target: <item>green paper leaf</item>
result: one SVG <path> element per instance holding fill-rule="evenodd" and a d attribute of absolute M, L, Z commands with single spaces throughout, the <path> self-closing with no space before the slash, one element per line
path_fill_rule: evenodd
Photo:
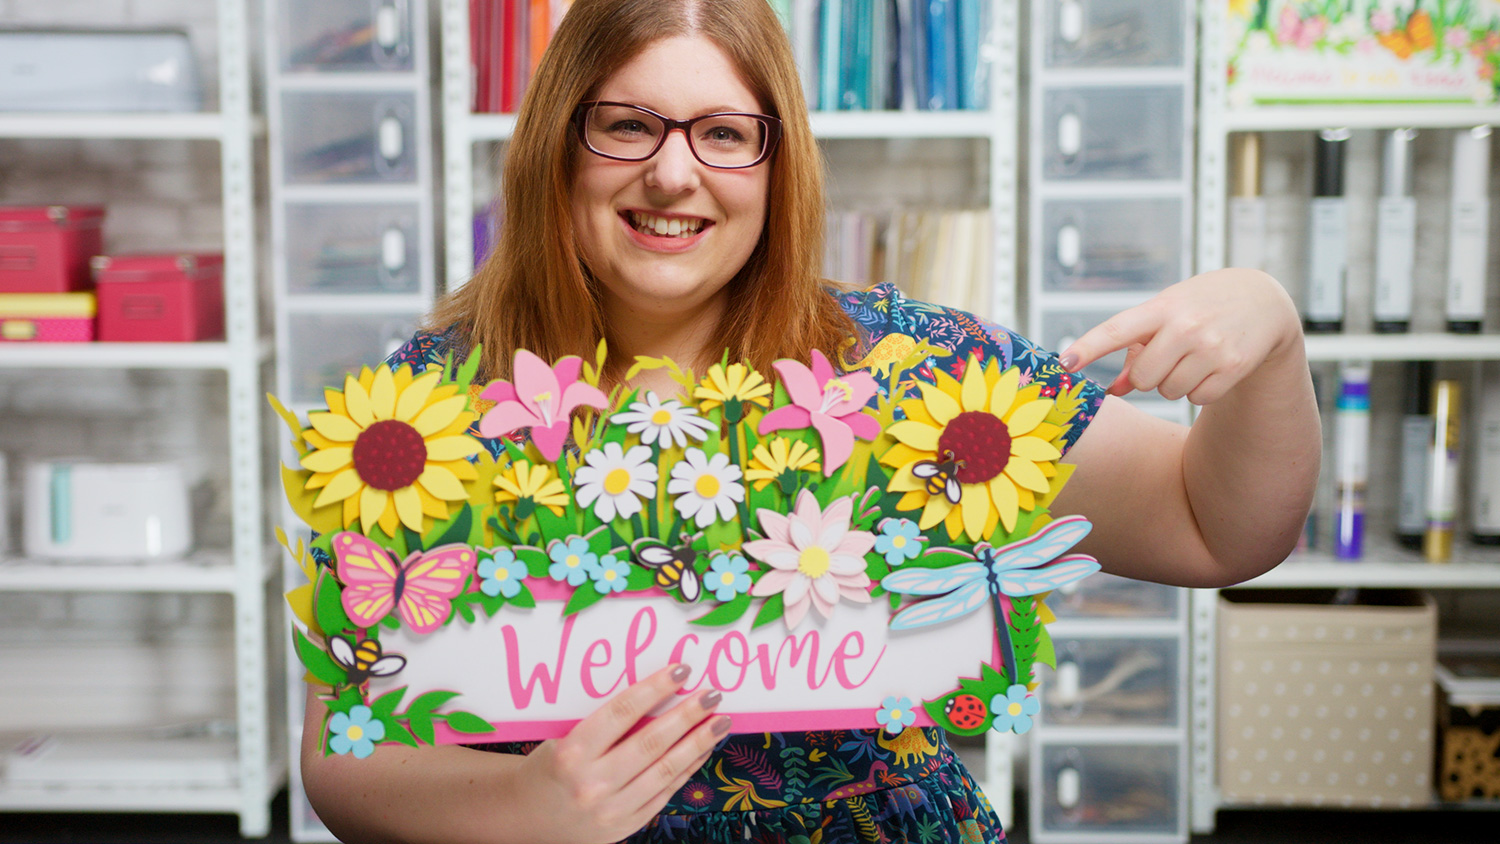
<path fill-rule="evenodd" d="M 526 565 L 529 576 L 541 578 L 547 577 L 551 562 L 546 552 L 539 548 L 532 546 L 515 546 L 511 549 L 519 561 Z"/>
<path fill-rule="evenodd" d="M 382 619 L 379 626 L 394 630 L 399 630 L 401 626 L 399 619 L 394 615 L 388 615 Z"/>
<path fill-rule="evenodd" d="M 386 724 L 386 741 L 394 741 L 413 748 L 419 747 L 419 743 L 410 730 L 393 717 L 380 719 Z"/>
<path fill-rule="evenodd" d="M 784 601 L 782 595 L 778 593 L 766 598 L 752 623 L 752 629 L 757 628 L 781 618 L 784 613 Z"/>
<path fill-rule="evenodd" d="M 408 717 L 408 722 L 412 734 L 421 742 L 430 745 L 435 744 L 435 729 L 431 712 Z"/>
<path fill-rule="evenodd" d="M 591 581 L 581 584 L 575 588 L 573 593 L 566 605 L 563 613 L 565 617 L 581 611 L 603 599 L 604 595 L 596 590 Z"/>
<path fill-rule="evenodd" d="M 325 568 L 320 574 L 315 589 L 314 604 L 315 618 L 324 635 L 333 635 L 339 633 L 353 633 L 357 628 L 349 618 L 341 603 L 341 587 L 331 572 Z"/>
<path fill-rule="evenodd" d="M 476 617 L 470 601 L 461 599 L 466 596 L 461 596 L 460 600 L 453 601 L 452 605 L 457 614 L 462 617 L 465 622 L 472 623 L 475 621 Z M 470 595 L 475 593 L 466 593 Z"/>
<path fill-rule="evenodd" d="M 314 677 L 333 687 L 347 681 L 347 673 L 327 653 L 313 643 L 299 630 L 294 627 L 293 631 L 295 648 L 301 662 Z"/>
<path fill-rule="evenodd" d="M 408 688 L 404 686 L 385 693 L 370 704 L 371 712 L 383 720 L 392 716 L 403 698 Z"/>
<path fill-rule="evenodd" d="M 751 604 L 751 596 L 747 594 L 741 594 L 731 601 L 722 604 L 699 618 L 691 620 L 691 624 L 703 626 L 720 626 L 735 622 L 748 610 Z"/>
<path fill-rule="evenodd" d="M 448 544 L 459 543 L 467 543 L 469 538 L 473 519 L 473 513 L 470 505 L 466 502 L 453 517 L 448 521 L 434 526 L 427 536 L 422 539 L 424 549 L 429 549 Z"/>
<path fill-rule="evenodd" d="M 510 605 L 522 608 L 533 608 L 537 605 L 535 599 L 529 588 L 523 585 L 521 591 L 514 597 L 506 600 Z"/>
<path fill-rule="evenodd" d="M 494 731 L 494 726 L 480 716 L 464 711 L 454 711 L 442 716 L 450 728 L 459 733 L 472 734 L 486 734 Z"/>

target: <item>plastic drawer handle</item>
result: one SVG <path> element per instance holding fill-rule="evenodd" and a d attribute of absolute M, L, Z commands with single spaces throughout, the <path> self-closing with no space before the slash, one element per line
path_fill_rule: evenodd
<path fill-rule="evenodd" d="M 384 231 L 381 238 L 381 266 L 387 273 L 394 274 L 399 272 L 407 265 L 407 241 L 404 233 L 398 226 L 391 226 Z"/>
<path fill-rule="evenodd" d="M 1082 126 L 1080 117 L 1074 112 L 1070 111 L 1064 113 L 1059 117 L 1057 125 L 1057 150 L 1066 158 L 1070 159 L 1079 154 L 1082 147 Z"/>
<path fill-rule="evenodd" d="M 401 27 L 400 14 L 394 2 L 383 3 L 377 8 L 374 19 L 374 35 L 376 43 L 384 50 L 391 51 L 398 45 L 401 37 Z"/>
<path fill-rule="evenodd" d="M 1057 801 L 1062 808 L 1071 809 L 1077 806 L 1081 797 L 1081 778 L 1077 768 L 1068 767 L 1060 770 L 1057 775 L 1056 792 Z"/>
<path fill-rule="evenodd" d="M 1082 4 L 1076 0 L 1062 0 L 1058 12 L 1058 33 L 1061 39 L 1071 44 L 1075 44 L 1082 38 L 1084 26 L 1084 17 Z"/>
<path fill-rule="evenodd" d="M 378 129 L 378 146 L 380 154 L 388 163 L 395 163 L 402 156 L 404 149 L 404 133 L 401 121 L 395 115 L 389 115 L 381 119 Z"/>
<path fill-rule="evenodd" d="M 1057 260 L 1062 267 L 1069 270 L 1076 269 L 1081 256 L 1081 234 L 1079 229 L 1075 224 L 1069 223 L 1062 226 L 1057 232 Z"/>
<path fill-rule="evenodd" d="M 1080 689 L 1080 670 L 1076 661 L 1066 661 L 1059 665 L 1056 672 L 1053 688 L 1053 699 L 1055 703 L 1065 706 L 1071 705 L 1078 700 Z"/>

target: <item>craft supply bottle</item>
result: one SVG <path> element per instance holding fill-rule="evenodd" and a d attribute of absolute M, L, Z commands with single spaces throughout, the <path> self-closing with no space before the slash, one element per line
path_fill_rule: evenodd
<path fill-rule="evenodd" d="M 1488 187 L 1491 131 L 1489 125 L 1455 132 L 1454 139 L 1450 213 L 1450 235 L 1446 314 L 1448 331 L 1470 334 L 1479 332 L 1482 324 L 1486 286 L 1489 215 Z"/>
<path fill-rule="evenodd" d="M 1335 557 L 1345 560 L 1359 560 L 1363 551 L 1365 493 L 1368 473 L 1370 364 L 1366 362 L 1346 362 L 1340 366 L 1340 383 L 1335 416 L 1336 456 L 1336 486 Z"/>
<path fill-rule="evenodd" d="M 1406 363 L 1404 402 L 1400 431 L 1400 487 L 1397 501 L 1396 538 L 1401 544 L 1414 550 L 1421 549 L 1426 526 L 1426 490 L 1433 433 L 1431 409 L 1432 383 L 1435 365 L 1430 361 L 1414 361 Z"/>
<path fill-rule="evenodd" d="M 1377 207 L 1375 266 L 1374 327 L 1380 333 L 1406 332 L 1409 328 L 1413 297 L 1412 276 L 1415 256 L 1416 202 L 1412 188 L 1412 145 L 1417 133 L 1415 129 L 1395 129 L 1384 136 L 1381 194 Z"/>
<path fill-rule="evenodd" d="M 1434 383 L 1432 397 L 1434 424 L 1427 490 L 1427 523 L 1423 545 L 1424 555 L 1429 562 L 1441 563 L 1451 561 L 1457 504 L 1460 434 L 1460 384 L 1457 380 L 1443 379 Z"/>
<path fill-rule="evenodd" d="M 1345 151 L 1350 133 L 1348 129 L 1321 130 L 1315 143 L 1314 190 L 1310 206 L 1307 295 L 1304 323 L 1307 332 L 1337 332 L 1342 329 L 1344 314 L 1344 294 L 1347 269 L 1348 212 L 1344 191 L 1344 171 Z"/>
<path fill-rule="evenodd" d="M 1266 200 L 1262 197 L 1261 178 L 1262 135 L 1256 133 L 1239 133 L 1231 138 L 1231 156 L 1233 172 L 1232 194 L 1229 203 L 1229 225 L 1228 266 L 1264 270 L 1268 217 Z"/>
<path fill-rule="evenodd" d="M 1474 543 L 1484 545 L 1500 545 L 1500 362 L 1482 362 L 1479 370 L 1477 403 L 1479 411 L 1477 438 L 1477 458 L 1471 501 L 1471 535 Z"/>

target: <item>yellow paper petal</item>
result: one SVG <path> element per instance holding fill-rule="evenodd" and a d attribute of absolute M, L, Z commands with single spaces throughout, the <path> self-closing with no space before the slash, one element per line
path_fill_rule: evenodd
<path fill-rule="evenodd" d="M 900 467 L 891 478 L 886 490 L 893 492 L 908 492 L 926 488 L 926 480 L 917 478 L 913 473 L 911 464 L 907 464 Z"/>
<path fill-rule="evenodd" d="M 440 373 L 433 372 L 416 379 L 400 393 L 395 405 L 393 418 L 409 423 L 425 405 L 432 394 L 440 379 Z"/>
<path fill-rule="evenodd" d="M 937 427 L 942 427 L 930 414 L 924 402 L 919 399 L 910 399 L 899 402 L 899 406 L 905 415 L 907 420 L 921 422 Z"/>
<path fill-rule="evenodd" d="M 411 422 L 412 426 L 425 438 L 442 432 L 464 409 L 467 397 L 455 396 L 431 404 Z"/>
<path fill-rule="evenodd" d="M 377 419 L 389 419 L 393 418 L 396 402 L 396 388 L 392 374 L 388 367 L 382 366 L 376 371 L 370 391 L 371 407 L 373 413 Z"/>
<path fill-rule="evenodd" d="M 301 465 L 308 470 L 319 473 L 335 473 L 352 464 L 352 447 L 337 447 L 311 452 L 301 460 Z"/>
<path fill-rule="evenodd" d="M 963 534 L 963 528 L 962 507 L 953 507 L 944 521 L 944 526 L 950 540 L 955 541 Z"/>
<path fill-rule="evenodd" d="M 416 482 L 439 499 L 453 501 L 465 499 L 467 495 L 462 484 L 455 474 L 446 468 L 440 466 L 429 464 Z"/>
<path fill-rule="evenodd" d="M 353 495 L 363 487 L 364 483 L 352 467 L 333 476 L 314 502 L 313 507 L 316 508 L 345 499 Z"/>
<path fill-rule="evenodd" d="M 330 412 L 316 412 L 309 414 L 309 422 L 314 431 L 334 442 L 347 443 L 354 442 L 364 429 L 347 416 Z"/>
<path fill-rule="evenodd" d="M 888 428 L 888 432 L 899 441 L 918 450 L 935 454 L 938 447 L 940 434 L 939 430 L 921 423 L 906 420 L 895 424 Z"/>
<path fill-rule="evenodd" d="M 924 490 L 914 490 L 906 493 L 897 504 L 897 509 L 901 511 L 908 511 L 922 509 L 925 505 L 930 497 L 928 493 Z"/>
<path fill-rule="evenodd" d="M 342 525 L 346 528 L 352 525 L 357 520 L 359 512 L 359 504 L 360 496 L 356 495 L 351 495 L 343 499 Z"/>
<path fill-rule="evenodd" d="M 1006 420 L 1009 432 L 1013 438 L 1031 433 L 1045 419 L 1053 404 L 1051 400 L 1044 399 L 1027 402 L 1013 411 Z"/>
<path fill-rule="evenodd" d="M 923 383 L 919 385 L 926 408 L 938 426 L 945 426 L 963 410 L 956 399 L 937 386 L 930 384 Z"/>
<path fill-rule="evenodd" d="M 975 356 L 971 354 L 962 379 L 962 406 L 965 411 L 981 411 L 985 409 L 985 401 L 989 394 L 986 387 L 983 369 L 979 364 Z"/>
<path fill-rule="evenodd" d="M 345 381 L 344 398 L 347 415 L 362 428 L 367 428 L 375 421 L 368 394 L 363 386 L 352 376 L 347 376 Z"/>
<path fill-rule="evenodd" d="M 884 465 L 892 467 L 901 467 L 920 460 L 931 460 L 936 458 L 935 452 L 918 450 L 897 441 L 881 456 L 879 462 Z"/>
<path fill-rule="evenodd" d="M 1004 474 L 1012 479 L 1019 486 L 1038 492 L 1045 493 L 1048 489 L 1047 477 L 1032 463 L 1022 458 L 1013 456 L 1004 470 Z"/>
<path fill-rule="evenodd" d="M 929 496 L 919 520 L 919 526 L 923 531 L 942 521 L 954 509 L 952 503 L 943 495 Z"/>
<path fill-rule="evenodd" d="M 373 525 L 378 523 L 389 501 L 389 492 L 366 486 L 360 493 L 360 522 L 367 534 Z"/>
<path fill-rule="evenodd" d="M 963 484 L 961 499 L 962 514 L 964 531 L 971 541 L 978 541 L 984 536 L 983 531 L 984 525 L 991 508 L 990 497 L 983 484 Z"/>
<path fill-rule="evenodd" d="M 472 480 L 477 477 L 477 470 L 472 462 L 462 459 L 452 461 L 442 462 L 434 461 L 428 465 L 440 466 L 451 472 L 461 481 Z"/>
<path fill-rule="evenodd" d="M 427 440 L 427 448 L 428 460 L 439 461 L 460 460 L 477 454 L 482 447 L 479 442 L 470 437 L 464 436 L 454 436 Z"/>
<path fill-rule="evenodd" d="M 387 494 L 385 506 L 377 522 L 381 529 L 388 535 L 393 536 L 400 525 L 399 518 L 391 501 Z"/>
<path fill-rule="evenodd" d="M 1059 459 L 1061 455 L 1057 447 L 1046 440 L 1031 436 L 1020 436 L 1011 440 L 1011 454 L 1036 463 Z"/>
<path fill-rule="evenodd" d="M 306 583 L 284 594 L 289 606 L 295 617 L 305 625 L 311 628 L 317 628 L 313 611 L 313 598 L 314 588 L 311 583 Z"/>
<path fill-rule="evenodd" d="M 421 532 L 423 519 L 422 502 L 420 496 L 414 487 L 409 486 L 392 493 L 393 502 L 398 516 L 402 524 L 414 531 Z"/>
<path fill-rule="evenodd" d="M 1013 531 L 1016 524 L 1019 506 L 1017 491 L 1012 481 L 1003 474 L 997 476 L 989 482 L 990 496 L 995 508 L 999 515 L 1001 523 L 1007 531 Z"/>
<path fill-rule="evenodd" d="M 1019 383 L 1019 370 L 1012 368 L 1006 371 L 995 385 L 991 393 L 989 406 L 992 413 L 1003 417 L 1012 406 Z"/>
<path fill-rule="evenodd" d="M 1022 511 L 1030 511 L 1035 509 L 1036 503 L 1035 493 L 1030 490 L 1023 488 L 1016 488 L 1016 492 L 1018 497 L 1019 506 Z"/>
<path fill-rule="evenodd" d="M 449 509 L 447 503 L 438 499 L 419 486 L 415 485 L 411 488 L 417 489 L 424 514 L 435 519 L 446 519 L 449 515 Z"/>

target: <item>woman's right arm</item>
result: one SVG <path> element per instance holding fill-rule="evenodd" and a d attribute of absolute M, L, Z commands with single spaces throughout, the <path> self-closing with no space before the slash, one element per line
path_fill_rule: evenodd
<path fill-rule="evenodd" d="M 383 744 L 372 757 L 324 756 L 319 741 L 327 708 L 309 691 L 301 752 L 304 787 L 320 819 L 346 844 L 397 842 L 448 844 L 522 842 L 617 842 L 646 825 L 696 770 L 729 729 L 728 716 L 711 717 L 720 697 L 713 690 L 692 695 L 632 733 L 646 714 L 673 697 L 689 675 L 684 666 L 667 667 L 629 687 L 579 723 L 563 738 L 545 742 L 528 756 L 484 752 L 453 745 L 418 749 Z"/>

